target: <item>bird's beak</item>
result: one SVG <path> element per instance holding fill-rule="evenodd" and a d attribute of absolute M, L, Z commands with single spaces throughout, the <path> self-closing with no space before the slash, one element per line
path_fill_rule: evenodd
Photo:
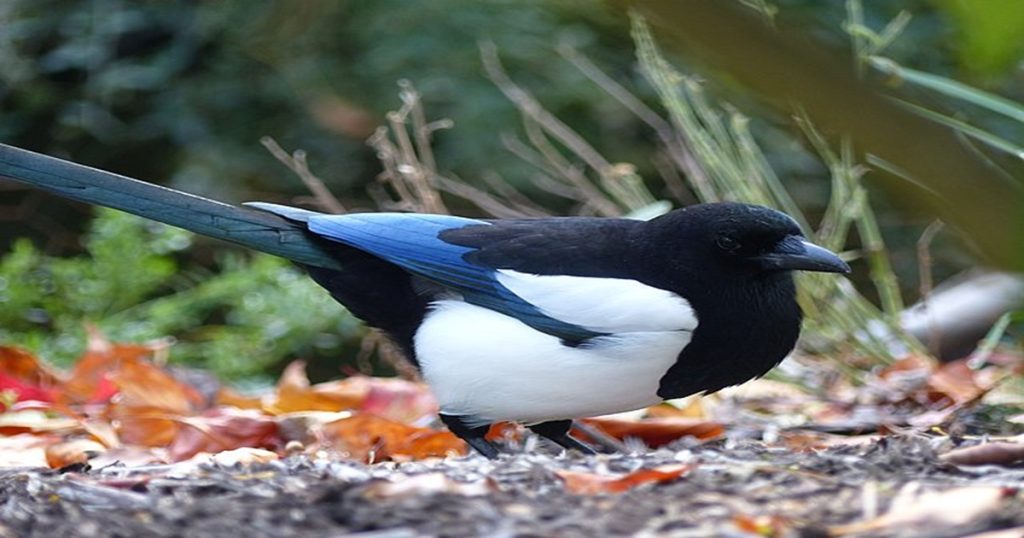
<path fill-rule="evenodd" d="M 850 273 L 850 267 L 834 253 L 826 249 L 806 241 L 803 237 L 796 235 L 789 235 L 781 241 L 770 251 L 754 258 L 765 270 L 801 270 L 823 272 Z"/>

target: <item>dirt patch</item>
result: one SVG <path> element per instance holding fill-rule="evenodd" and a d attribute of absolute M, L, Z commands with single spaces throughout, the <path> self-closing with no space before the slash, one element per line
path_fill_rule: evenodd
<path fill-rule="evenodd" d="M 825 536 L 830 533 L 878 536 L 954 536 L 1024 526 L 1024 500 L 1016 490 L 1024 485 L 1024 467 L 961 467 L 941 462 L 936 449 L 949 444 L 949 438 L 890 437 L 861 444 L 800 453 L 751 441 L 722 441 L 691 446 L 682 443 L 644 454 L 585 457 L 538 452 L 513 454 L 493 463 L 478 456 L 370 465 L 298 456 L 256 465 L 168 465 L 128 468 L 115 465 L 100 469 L 6 470 L 0 477 L 0 536 L 219 536 L 276 537 L 360 534 L 364 536 L 617 536 L 621 535 L 680 536 Z M 606 476 L 687 463 L 679 479 L 638 485 L 625 493 L 584 495 L 568 493 L 561 471 Z M 844 528 L 838 526 L 870 521 L 917 492 L 955 492 L 970 487 L 968 498 L 982 500 L 985 506 L 942 506 L 951 500 L 922 501 L 900 511 L 924 511 L 908 520 Z M 959 513 L 969 517 L 946 519 L 943 511 Z"/>

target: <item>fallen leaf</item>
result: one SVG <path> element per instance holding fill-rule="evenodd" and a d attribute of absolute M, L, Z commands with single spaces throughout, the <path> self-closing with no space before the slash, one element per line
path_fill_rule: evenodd
<path fill-rule="evenodd" d="M 587 423 L 598 427 L 606 433 L 618 439 L 622 440 L 628 437 L 638 438 L 651 447 L 660 447 L 684 437 L 691 436 L 701 440 L 709 440 L 719 437 L 725 433 L 725 427 L 720 423 L 712 421 L 679 417 L 672 417 L 635 420 L 629 420 L 607 417 L 596 417 L 582 420 Z"/>
<path fill-rule="evenodd" d="M 107 418 L 114 427 L 118 438 L 125 444 L 152 447 L 161 447 L 169 445 L 177 435 L 180 416 L 160 408 L 116 405 L 111 405 L 107 411 Z"/>
<path fill-rule="evenodd" d="M 950 463 L 967 466 L 980 465 L 1007 465 L 1024 460 L 1024 443 L 1019 443 L 996 441 L 963 448 L 954 449 L 940 456 L 940 460 Z"/>
<path fill-rule="evenodd" d="M 426 497 L 444 493 L 468 496 L 476 496 L 485 495 L 494 489 L 492 485 L 485 481 L 467 482 L 461 482 L 453 480 L 442 473 L 427 473 L 402 477 L 397 474 L 395 479 L 374 481 L 368 484 L 363 491 L 363 496 L 372 500 L 393 500 L 419 496 Z"/>
<path fill-rule="evenodd" d="M 39 387 L 52 387 L 58 385 L 61 381 L 61 376 L 49 366 L 39 360 L 29 352 L 18 348 L 6 346 L 0 346 L 0 373 L 26 382 Z"/>
<path fill-rule="evenodd" d="M 45 451 L 45 455 L 47 463 L 50 468 L 57 469 L 63 468 L 73 464 L 78 464 L 85 463 L 93 457 L 106 451 L 106 447 L 99 443 L 91 439 L 78 438 L 80 439 L 72 439 L 52 444 L 46 447 Z"/>
<path fill-rule="evenodd" d="M 835 536 L 878 531 L 884 529 L 891 532 L 900 529 L 912 528 L 919 534 L 929 529 L 941 530 L 946 533 L 953 528 L 970 523 L 1000 509 L 1008 491 L 999 487 L 973 486 L 952 489 L 939 492 L 934 491 L 919 493 L 907 488 L 896 497 L 887 513 L 869 520 L 845 525 L 830 527 L 829 534 Z"/>
<path fill-rule="evenodd" d="M 247 396 L 227 387 L 222 387 L 219 388 L 214 400 L 215 405 L 220 406 L 231 406 L 243 409 L 263 409 L 263 398 L 256 396 Z"/>
<path fill-rule="evenodd" d="M 211 410 L 200 416 L 183 417 L 178 420 L 179 426 L 173 439 L 168 446 L 168 453 L 172 461 L 182 461 L 201 453 L 218 453 L 228 450 L 247 448 L 273 449 L 283 446 L 275 418 L 258 411 L 224 407 Z"/>
<path fill-rule="evenodd" d="M 426 385 L 396 378 L 367 378 L 369 382 L 369 390 L 359 407 L 360 411 L 410 424 L 414 424 L 433 417 L 438 412 L 439 408 L 436 400 Z"/>
<path fill-rule="evenodd" d="M 54 400 L 56 392 L 55 388 L 60 382 L 59 376 L 47 366 L 39 361 L 35 356 L 26 351 L 17 348 L 0 346 L 0 392 L 10 392 L 14 394 L 14 401 L 23 401 L 32 400 L 50 402 Z M 0 404 L 1 412 L 4 404 Z"/>
<path fill-rule="evenodd" d="M 645 483 L 661 483 L 677 479 L 692 469 L 694 465 L 684 464 L 672 464 L 649 469 L 643 469 L 624 475 L 605 475 L 576 471 L 560 470 L 554 471 L 564 482 L 566 491 L 574 494 L 585 495 L 594 495 L 608 493 L 622 493 Z"/>
<path fill-rule="evenodd" d="M 128 344 L 113 344 L 107 341 L 98 333 L 91 331 L 87 351 L 76 362 L 67 380 L 60 387 L 60 402 L 67 404 L 94 402 L 105 402 L 111 399 L 118 389 L 111 379 L 111 374 L 121 368 L 124 363 L 138 363 L 155 351 L 151 346 Z"/>
<path fill-rule="evenodd" d="M 733 515 L 733 523 L 737 528 L 745 533 L 759 536 L 772 537 L 787 535 L 788 531 L 792 528 L 791 522 L 782 516 L 776 515 L 766 515 L 750 516 L 742 514 Z"/>
<path fill-rule="evenodd" d="M 394 458 L 410 458 L 441 457 L 453 454 L 465 454 L 466 448 L 465 443 L 449 432 L 416 427 L 368 414 L 359 414 L 354 416 L 324 425 L 322 431 L 324 439 L 332 448 L 347 453 L 352 457 L 366 462 L 377 461 Z"/>
<path fill-rule="evenodd" d="M 115 405 L 128 408 L 134 407 L 163 410 L 167 412 L 182 415 L 188 415 L 203 404 L 203 398 L 194 388 L 182 382 L 155 365 L 140 361 L 127 361 L 121 363 L 118 368 L 111 373 L 111 379 L 119 390 L 119 397 Z"/>
<path fill-rule="evenodd" d="M 944 364 L 932 373 L 928 380 L 929 396 L 932 401 L 941 402 L 944 398 L 950 404 L 961 404 L 975 399 L 987 390 L 979 385 L 976 378 L 977 371 L 969 367 L 967 360 L 960 360 Z"/>
<path fill-rule="evenodd" d="M 878 377 L 886 379 L 895 374 L 920 371 L 926 371 L 930 372 L 935 369 L 936 363 L 933 359 L 918 355 L 909 355 L 888 365 L 879 372 Z"/>
<path fill-rule="evenodd" d="M 296 411 L 339 411 L 357 408 L 370 392 L 370 384 L 367 378 L 356 376 L 333 382 L 311 386 L 305 371 L 305 363 L 301 361 L 294 361 L 287 366 L 279 379 L 274 397 L 264 407 L 266 411 L 276 415 Z"/>

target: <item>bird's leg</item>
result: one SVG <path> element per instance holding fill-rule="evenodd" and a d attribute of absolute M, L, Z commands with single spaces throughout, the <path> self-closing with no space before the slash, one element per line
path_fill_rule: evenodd
<path fill-rule="evenodd" d="M 539 435 L 556 443 L 565 449 L 576 450 L 584 454 L 592 455 L 597 453 L 594 449 L 569 435 L 569 432 L 573 424 L 573 420 L 560 420 L 556 421 L 549 421 L 529 426 L 531 430 Z"/>
<path fill-rule="evenodd" d="M 448 428 L 451 432 L 463 440 L 479 453 L 489 459 L 497 459 L 499 455 L 499 451 L 495 445 L 484 438 L 489 431 L 490 425 L 471 427 L 465 424 L 463 417 L 443 414 L 439 414 L 440 419 Z"/>

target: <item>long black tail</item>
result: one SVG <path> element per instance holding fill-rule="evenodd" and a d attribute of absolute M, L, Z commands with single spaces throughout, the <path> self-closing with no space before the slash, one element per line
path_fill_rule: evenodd
<path fill-rule="evenodd" d="M 109 207 L 272 254 L 306 265 L 331 269 L 341 269 L 340 264 L 316 239 L 305 233 L 301 226 L 269 213 L 238 207 L 10 146 L 0 143 L 0 177 L 26 183 L 71 199 Z"/>

